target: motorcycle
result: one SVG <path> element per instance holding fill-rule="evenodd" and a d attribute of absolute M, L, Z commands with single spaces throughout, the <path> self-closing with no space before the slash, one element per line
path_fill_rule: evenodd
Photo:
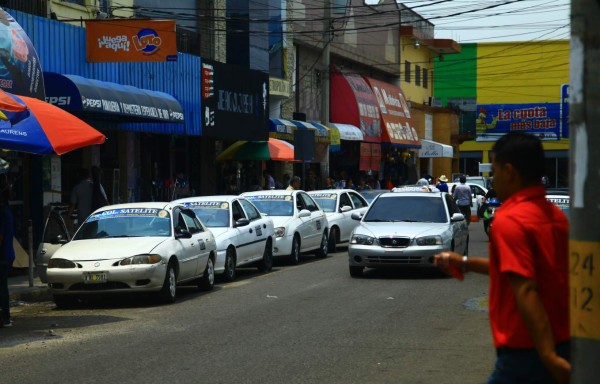
<path fill-rule="evenodd" d="M 483 210 L 483 215 L 482 219 L 485 233 L 489 237 L 490 228 L 496 211 L 501 204 L 500 200 L 496 198 L 492 198 L 487 201 Z"/>

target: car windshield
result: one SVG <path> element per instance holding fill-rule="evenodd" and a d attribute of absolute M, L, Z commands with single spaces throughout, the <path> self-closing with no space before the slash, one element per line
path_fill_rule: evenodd
<path fill-rule="evenodd" d="M 315 194 L 311 193 L 310 195 L 317 203 L 321 209 L 325 212 L 335 212 L 337 199 L 337 194 L 331 193 L 321 193 Z"/>
<path fill-rule="evenodd" d="M 244 196 L 253 203 L 260 212 L 272 216 L 293 216 L 293 199 L 291 195 L 261 195 L 257 196 Z"/>
<path fill-rule="evenodd" d="M 390 192 L 387 190 L 364 190 L 360 191 L 357 191 L 366 199 L 369 204 L 380 194 L 384 192 Z"/>
<path fill-rule="evenodd" d="M 186 206 L 193 210 L 197 217 L 209 228 L 222 227 L 229 227 L 230 220 L 229 219 L 229 203 L 221 201 L 201 201 L 197 202 L 184 203 Z"/>
<path fill-rule="evenodd" d="M 90 216 L 82 225 L 75 235 L 73 240 L 84 240 L 106 238 L 151 237 L 166 237 L 171 236 L 171 223 L 169 211 L 153 208 L 123 208 L 98 212 Z"/>
<path fill-rule="evenodd" d="M 370 208 L 363 220 L 365 222 L 424 222 L 443 223 L 447 222 L 447 216 L 445 207 L 442 199 L 438 196 L 413 196 L 399 195 L 380 198 L 376 200 Z"/>

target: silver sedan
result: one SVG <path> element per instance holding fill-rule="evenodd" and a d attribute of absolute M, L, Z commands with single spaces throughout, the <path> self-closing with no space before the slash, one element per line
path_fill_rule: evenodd
<path fill-rule="evenodd" d="M 350 276 L 355 277 L 361 276 L 365 267 L 380 268 L 411 266 L 432 266 L 432 256 L 441 251 L 448 249 L 466 255 L 468 251 L 469 233 L 465 219 L 449 194 L 442 192 L 427 192 L 413 189 L 403 191 L 384 193 L 380 195 L 373 201 L 364 217 L 354 213 L 353 218 L 361 221 L 352 234 L 348 250 Z"/>

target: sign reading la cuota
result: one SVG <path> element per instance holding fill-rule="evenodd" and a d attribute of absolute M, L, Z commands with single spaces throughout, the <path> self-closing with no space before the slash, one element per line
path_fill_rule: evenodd
<path fill-rule="evenodd" d="M 91 20 L 86 22 L 87 62 L 154 62 L 177 61 L 176 33 L 176 23 L 172 20 Z"/>
<path fill-rule="evenodd" d="M 45 100 L 45 94 L 44 85 L 41 67 L 37 53 L 26 33 L 10 14 L 0 8 L 0 88 L 10 93 L 37 98 L 41 100 Z"/>

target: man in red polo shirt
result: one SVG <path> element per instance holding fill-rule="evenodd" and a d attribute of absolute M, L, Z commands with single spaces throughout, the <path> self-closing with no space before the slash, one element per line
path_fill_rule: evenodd
<path fill-rule="evenodd" d="M 540 181 L 544 173 L 544 154 L 542 144 L 537 137 L 523 133 L 511 132 L 498 140 L 494 146 L 494 160 L 492 164 L 495 190 L 503 204 L 496 213 L 490 234 L 489 258 L 471 258 L 452 252 L 442 252 L 435 256 L 434 262 L 439 268 L 460 278 L 468 270 L 490 275 L 489 315 L 497 357 L 494 371 L 488 380 L 490 384 L 509 383 L 568 383 L 570 374 L 569 353 L 569 338 L 568 253 L 569 230 L 567 217 L 556 206 L 545 199 L 545 191 Z"/>

